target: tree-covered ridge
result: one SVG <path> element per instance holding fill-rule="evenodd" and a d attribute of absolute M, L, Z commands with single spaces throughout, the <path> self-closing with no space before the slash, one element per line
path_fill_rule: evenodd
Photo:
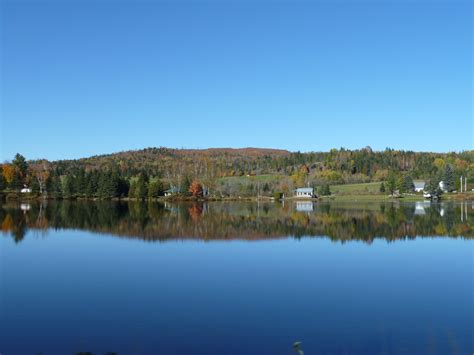
<path fill-rule="evenodd" d="M 342 242 L 354 240 L 369 242 L 379 238 L 389 241 L 426 236 L 444 236 L 473 238 L 473 209 L 466 204 L 445 203 L 441 204 L 403 204 L 389 203 L 362 205 L 315 204 L 313 212 L 298 211 L 294 204 L 263 203 L 185 203 L 173 204 L 129 202 L 125 203 L 104 201 L 100 202 L 85 201 L 77 202 L 72 201 L 50 202 L 43 204 L 32 204 L 22 210 L 16 205 L 4 205 L 0 210 L 0 222 L 2 231 L 18 241 L 22 239 L 28 229 L 46 232 L 48 228 L 61 229 L 78 229 L 152 241 L 163 241 L 175 239 L 230 240 L 238 239 L 253 240 L 288 237 L 327 236 L 333 240 Z"/>
<path fill-rule="evenodd" d="M 430 189 L 435 189 L 441 180 L 445 181 L 449 191 L 458 190 L 460 186 L 460 176 L 468 179 L 469 191 L 474 183 L 474 151 L 439 153 L 404 151 L 389 149 L 374 152 L 369 146 L 360 150 L 334 149 L 328 152 L 290 152 L 282 150 L 253 148 L 235 149 L 230 148 L 197 150 L 185 149 L 151 148 L 73 160 L 48 161 L 44 160 L 28 161 L 18 153 L 12 161 L 1 166 L 0 191 L 18 191 L 25 185 L 35 193 L 55 198 L 75 198 L 79 197 L 96 198 L 130 197 L 140 199 L 160 197 L 170 188 L 183 194 L 204 195 L 214 197 L 237 196 L 275 196 L 279 194 L 291 195 L 294 188 L 308 185 L 317 187 L 328 194 L 328 185 L 373 182 L 383 182 L 380 192 L 411 192 L 414 187 L 413 181 L 419 179 L 426 181 Z M 244 176 L 271 176 L 265 181 L 243 182 L 230 179 Z"/>

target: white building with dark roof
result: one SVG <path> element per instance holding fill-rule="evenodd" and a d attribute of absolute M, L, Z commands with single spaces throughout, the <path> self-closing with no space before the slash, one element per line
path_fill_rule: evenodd
<path fill-rule="evenodd" d="M 425 181 L 414 181 L 414 188 L 415 192 L 423 192 L 426 184 Z"/>
<path fill-rule="evenodd" d="M 315 197 L 313 188 L 307 187 L 309 188 L 297 188 L 295 191 L 295 197 L 302 198 L 311 198 Z"/>

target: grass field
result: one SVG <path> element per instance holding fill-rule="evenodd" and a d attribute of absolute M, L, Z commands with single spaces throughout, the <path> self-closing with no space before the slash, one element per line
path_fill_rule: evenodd
<path fill-rule="evenodd" d="M 374 182 L 372 183 L 349 184 L 341 185 L 336 185 L 330 186 L 331 193 L 337 195 L 369 195 L 376 194 L 387 195 L 379 192 L 381 183 L 379 182 Z"/>
<path fill-rule="evenodd" d="M 404 196 L 400 198 L 392 198 L 385 194 L 348 194 L 344 195 L 332 195 L 328 197 L 323 197 L 323 200 L 342 202 L 361 202 L 384 201 L 396 201 L 405 202 L 420 201 L 424 200 L 423 196 L 417 195 Z"/>

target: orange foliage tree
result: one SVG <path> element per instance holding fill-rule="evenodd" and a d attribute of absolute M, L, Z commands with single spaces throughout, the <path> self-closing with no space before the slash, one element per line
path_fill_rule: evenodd
<path fill-rule="evenodd" d="M 13 181 L 15 170 L 13 166 L 8 164 L 4 164 L 6 165 L 3 165 L 3 174 L 4 178 L 8 185 L 9 184 Z"/>
<path fill-rule="evenodd" d="M 203 189 L 201 184 L 196 180 L 194 180 L 191 184 L 189 188 L 189 191 L 193 196 L 198 197 L 202 196 L 203 194 Z"/>

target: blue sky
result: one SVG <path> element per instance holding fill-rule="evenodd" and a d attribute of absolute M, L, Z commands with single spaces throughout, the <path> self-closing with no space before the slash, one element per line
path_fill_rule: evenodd
<path fill-rule="evenodd" d="M 30 158 L 63 159 L 155 146 L 195 148 L 218 147 L 269 147 L 305 151 L 318 151 L 341 147 L 358 148 L 369 145 L 378 150 L 388 147 L 424 151 L 455 151 L 473 148 L 472 103 L 472 5 L 470 1 L 357 1 L 133 1 L 8 1 L 2 1 L 1 160 L 10 159 L 18 151 Z"/>

